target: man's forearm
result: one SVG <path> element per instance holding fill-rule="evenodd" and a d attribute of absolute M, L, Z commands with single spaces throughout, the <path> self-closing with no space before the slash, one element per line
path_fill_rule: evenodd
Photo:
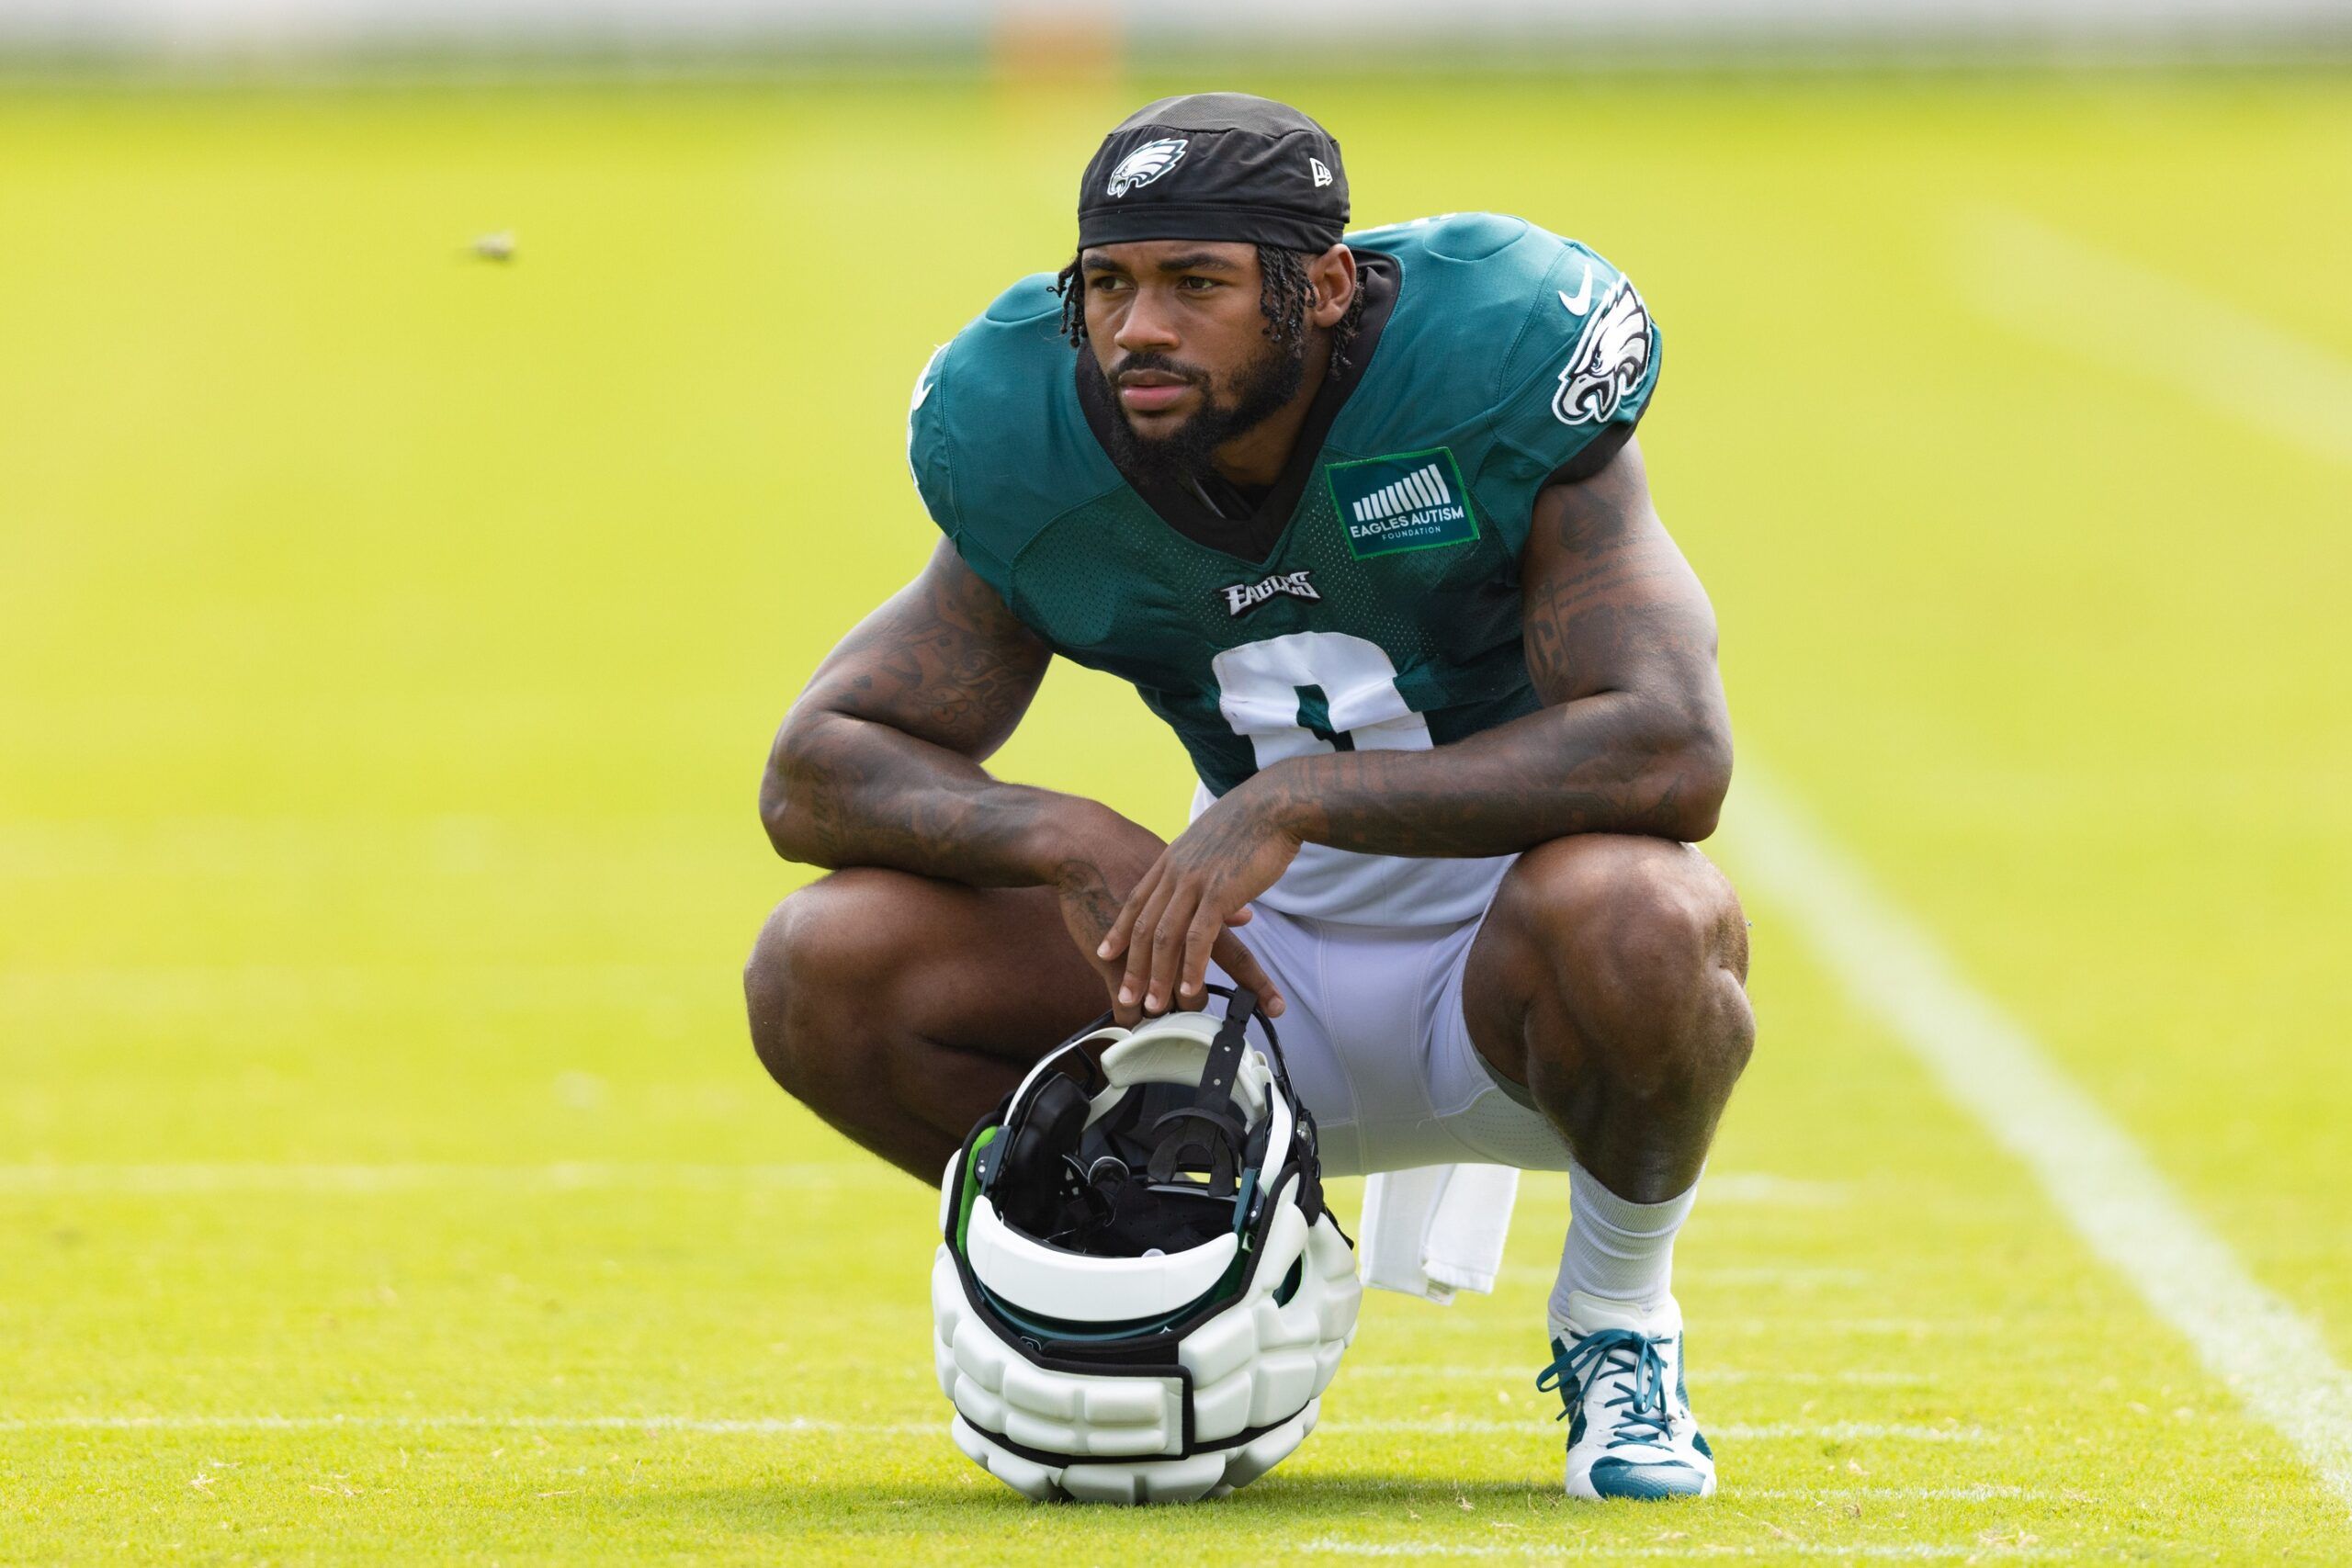
<path fill-rule="evenodd" d="M 1546 709 L 1432 750 L 1351 750 L 1295 759 L 1275 765 L 1240 787 L 1262 793 L 1264 808 L 1303 840 L 1363 852 L 1408 856 L 1471 857 L 1508 854 L 1572 833 L 1610 832 L 1696 840 L 1711 832 L 1730 775 L 1730 747 L 1719 726 L 1690 721 L 1629 693 L 1606 693 Z"/>
<path fill-rule="evenodd" d="M 762 817 L 779 855 L 831 869 L 861 865 L 888 867 L 979 886 L 1036 886 L 1057 880 L 1082 817 L 1093 805 L 1079 797 L 1001 781 L 964 756 L 876 722 L 831 713 L 789 729 L 779 740 L 762 788 Z"/>

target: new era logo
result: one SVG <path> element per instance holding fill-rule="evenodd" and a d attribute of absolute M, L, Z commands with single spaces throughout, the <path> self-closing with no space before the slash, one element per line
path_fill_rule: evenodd
<path fill-rule="evenodd" d="M 1400 516 L 1413 512 L 1454 505 L 1453 496 L 1438 464 L 1431 463 L 1354 503 L 1354 515 L 1357 523 Z"/>
<path fill-rule="evenodd" d="M 1314 186 L 1317 187 L 1328 186 L 1333 183 L 1333 176 L 1329 168 L 1318 159 L 1309 157 L 1311 175 Z"/>

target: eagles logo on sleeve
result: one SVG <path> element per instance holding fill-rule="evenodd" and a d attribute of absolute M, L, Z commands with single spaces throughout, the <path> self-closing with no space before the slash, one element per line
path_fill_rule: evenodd
<path fill-rule="evenodd" d="M 1650 321 L 1644 303 L 1628 280 L 1620 278 L 1587 323 L 1559 376 L 1553 409 L 1558 420 L 1566 424 L 1605 423 L 1615 415 L 1623 400 L 1638 387 L 1649 367 L 1653 350 Z"/>
<path fill-rule="evenodd" d="M 1148 142 L 1125 157 L 1114 168 L 1107 185 L 1107 195 L 1114 198 L 1124 197 L 1132 189 L 1157 180 L 1183 158 L 1188 143 L 1183 138 L 1167 138 Z"/>

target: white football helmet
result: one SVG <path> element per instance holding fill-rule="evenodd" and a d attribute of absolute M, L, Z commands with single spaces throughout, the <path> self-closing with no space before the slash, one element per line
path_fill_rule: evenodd
<path fill-rule="evenodd" d="M 1128 1030 L 1098 1025 L 1049 1054 L 971 1134 L 945 1168 L 933 1286 L 937 1379 L 955 1406 L 952 1435 L 966 1455 L 1026 1496 L 1136 1504 L 1218 1496 L 1263 1474 L 1304 1441 L 1354 1328 L 1361 1297 L 1351 1245 L 1324 1205 L 1312 1118 L 1290 1087 L 1272 1030 L 1247 990 L 1231 993 L 1227 1016 L 1175 1012 Z M 1248 1050 L 1245 1034 L 1256 1016 L 1270 1051 Z"/>

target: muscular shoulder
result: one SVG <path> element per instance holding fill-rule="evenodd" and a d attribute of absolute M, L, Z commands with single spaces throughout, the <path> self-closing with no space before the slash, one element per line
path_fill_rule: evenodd
<path fill-rule="evenodd" d="M 1613 453 L 1645 412 L 1658 377 L 1661 341 L 1646 303 L 1629 279 L 1593 249 L 1512 216 L 1469 212 L 1350 235 L 1350 245 L 1392 256 L 1402 273 L 1397 303 L 1367 374 L 1366 390 L 1381 388 L 1355 440 L 1381 447 L 1449 445 L 1470 470 L 1472 490 L 1515 545 L 1522 537 L 1534 495 L 1548 479 Z"/>
<path fill-rule="evenodd" d="M 1074 392 L 1074 350 L 1059 332 L 1060 299 L 1051 275 L 1038 274 L 1021 279 L 929 358 L 911 393 L 908 434 L 908 460 L 927 513 L 978 573 L 1002 592 L 1007 568 L 1029 537 L 1056 515 L 1121 482 L 1085 423 Z"/>

